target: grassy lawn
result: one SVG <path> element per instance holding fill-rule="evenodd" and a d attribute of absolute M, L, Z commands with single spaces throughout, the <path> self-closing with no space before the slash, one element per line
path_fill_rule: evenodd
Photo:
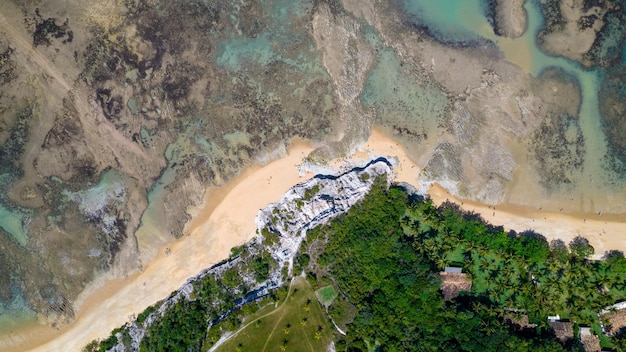
<path fill-rule="evenodd" d="M 592 324 L 592 329 L 597 336 L 599 337 L 601 346 L 604 348 L 614 348 L 614 346 L 612 343 L 610 338 L 602 333 L 601 328 L 599 323 L 596 323 Z"/>
<path fill-rule="evenodd" d="M 269 351 L 324 351 L 332 340 L 334 333 L 322 308 L 317 302 L 315 293 L 309 284 L 305 279 L 298 277 L 292 285 L 285 301 L 276 308 L 272 305 L 262 309 L 246 319 L 243 326 L 228 340 L 218 347 L 215 351 L 252 351 L 256 352 Z"/>
<path fill-rule="evenodd" d="M 329 307 L 337 296 L 338 294 L 332 285 L 328 285 L 319 289 L 315 292 L 315 294 L 320 303 L 326 307 Z"/>

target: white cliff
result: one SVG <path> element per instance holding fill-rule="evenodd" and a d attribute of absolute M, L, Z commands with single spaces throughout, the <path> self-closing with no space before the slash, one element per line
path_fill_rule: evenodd
<path fill-rule="evenodd" d="M 318 175 L 302 183 L 296 185 L 286 192 L 280 200 L 259 211 L 256 221 L 258 235 L 245 246 L 248 254 L 245 258 L 237 256 L 205 270 L 198 275 L 190 279 L 180 288 L 160 303 L 153 313 L 149 314 L 143 322 L 133 321 L 125 327 L 131 342 L 125 346 L 121 341 L 122 333 L 117 333 L 118 344 L 108 351 L 137 351 L 142 340 L 146 334 L 146 329 L 165 314 L 169 308 L 182 299 L 190 301 L 194 299 L 194 283 L 211 274 L 218 282 L 227 270 L 242 267 L 264 251 L 268 250 L 275 262 L 269 274 L 269 279 L 262 282 L 256 282 L 249 272 L 238 272 L 245 283 L 244 287 L 234 287 L 228 290 L 239 296 L 234 305 L 239 308 L 246 303 L 266 296 L 271 291 L 281 286 L 288 278 L 283 275 L 283 268 L 288 267 L 290 277 L 294 259 L 307 231 L 325 223 L 346 212 L 355 204 L 363 199 L 369 192 L 378 176 L 389 176 L 392 171 L 392 163 L 384 158 L 378 158 L 359 168 L 355 168 L 339 175 Z M 263 236 L 277 236 L 278 240 L 269 245 Z M 231 312 L 219 312 L 221 319 Z M 390 177 L 386 177 L 387 186 L 390 186 Z"/>

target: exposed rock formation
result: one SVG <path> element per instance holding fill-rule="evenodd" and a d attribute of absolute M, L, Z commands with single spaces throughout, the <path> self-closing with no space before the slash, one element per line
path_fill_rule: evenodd
<path fill-rule="evenodd" d="M 191 278 L 178 290 L 174 292 L 166 299 L 157 304 L 156 309 L 141 321 L 135 320 L 126 325 L 123 332 L 117 333 L 118 344 L 109 351 L 138 351 L 141 340 L 145 337 L 147 327 L 153 324 L 172 306 L 182 299 L 194 300 L 194 284 L 209 275 L 219 279 L 229 270 L 238 270 L 253 260 L 265 250 L 269 250 L 277 265 L 273 266 L 267 280 L 260 282 L 254 281 L 254 273 L 241 271 L 237 274 L 243 277 L 244 287 L 232 287 L 231 290 L 239 297 L 236 301 L 235 307 L 240 307 L 244 304 L 264 296 L 270 291 L 280 287 L 288 277 L 284 277 L 284 268 L 288 268 L 288 276 L 290 276 L 294 258 L 308 230 L 326 223 L 337 216 L 346 212 L 355 204 L 363 199 L 379 176 L 385 176 L 388 187 L 393 165 L 386 159 L 380 158 L 370 162 L 363 167 L 359 167 L 339 175 L 318 175 L 304 182 L 294 186 L 278 201 L 259 211 L 256 221 L 258 235 L 246 247 L 248 255 L 244 258 L 237 256 L 214 266 Z M 278 241 L 273 243 L 264 240 L 264 233 L 268 230 L 278 236 Z M 131 341 L 122 342 L 122 334 L 130 336 Z M 231 311 L 218 312 L 221 320 Z"/>
<path fill-rule="evenodd" d="M 591 1 L 579 0 L 568 0 L 560 1 L 550 0 L 541 2 L 541 6 L 546 20 L 543 28 L 538 35 L 538 41 L 543 50 L 553 55 L 560 55 L 579 62 L 585 66 L 590 67 L 597 65 L 608 66 L 620 57 L 626 35 L 623 31 L 626 27 L 626 14 L 620 1 L 606 0 Z"/>
<path fill-rule="evenodd" d="M 528 22 L 526 11 L 523 6 L 526 0 L 491 0 L 489 3 L 488 17 L 494 29 L 495 35 L 513 38 L 521 36 L 526 30 Z"/>

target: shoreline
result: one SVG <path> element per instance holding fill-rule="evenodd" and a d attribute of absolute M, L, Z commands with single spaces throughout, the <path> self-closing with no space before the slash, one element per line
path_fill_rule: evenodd
<path fill-rule="evenodd" d="M 587 238 L 596 251 L 592 259 L 600 259 L 606 250 L 620 250 L 626 252 L 626 237 L 622 238 L 618 236 L 626 229 L 626 214 L 574 214 L 562 212 L 546 211 L 529 207 L 503 203 L 495 206 L 491 206 L 476 202 L 455 197 L 439 184 L 436 183 L 427 190 L 427 194 L 437 206 L 448 200 L 457 204 L 465 211 L 472 211 L 480 215 L 486 221 L 495 226 L 502 226 L 506 230 L 514 230 L 519 233 L 528 230 L 532 230 L 546 237 L 547 240 L 560 239 L 567 243 L 579 235 Z M 370 148 L 373 153 L 393 151 L 391 155 L 395 155 L 400 161 L 398 174 L 394 176 L 394 181 L 405 182 L 419 187 L 418 175 L 420 168 L 410 158 L 403 147 L 393 139 L 384 135 L 378 130 L 372 128 L 372 134 L 365 147 Z"/>
<path fill-rule="evenodd" d="M 156 257 L 144 267 L 143 271 L 134 273 L 124 279 L 110 279 L 107 274 L 95 280 L 76 299 L 76 320 L 58 330 L 35 321 L 9 334 L 0 334 L 0 351 L 79 351 L 93 339 L 106 339 L 112 330 L 124 324 L 133 317 L 179 288 L 191 277 L 227 257 L 232 247 L 246 243 L 254 234 L 256 217 L 258 210 L 277 200 L 293 185 L 312 175 L 300 175 L 296 167 L 314 148 L 310 143 L 296 140 L 291 143 L 286 156 L 262 166 L 257 164 L 247 168 L 236 178 L 222 187 L 210 187 L 204 194 L 203 203 L 190 211 L 194 216 L 185 227 L 189 234 L 160 248 Z M 165 249 L 171 249 L 171 254 L 165 255 Z"/>
<path fill-rule="evenodd" d="M 202 204 L 188 211 L 193 217 L 186 225 L 184 233 L 188 234 L 159 249 L 158 255 L 140 271 L 124 279 L 111 279 L 106 275 L 92 282 L 76 299 L 76 320 L 58 330 L 39 324 L 35 328 L 31 325 L 7 334 L 0 333 L 0 351 L 36 351 L 67 350 L 69 345 L 75 350 L 79 350 L 92 340 L 107 338 L 111 330 L 126 323 L 130 318 L 182 286 L 187 279 L 227 257 L 231 248 L 249 241 L 255 230 L 254 220 L 259 209 L 279 199 L 290 187 L 311 177 L 312 173 L 301 175 L 297 167 L 313 149 L 313 144 L 295 139 L 288 148 L 287 155 L 262 166 L 257 164 L 244 169 L 240 175 L 222 187 L 210 187 L 205 191 Z M 458 204 L 462 209 L 478 213 L 489 223 L 519 232 L 531 229 L 545 236 L 549 241 L 558 237 L 568 243 L 576 235 L 585 236 L 596 250 L 595 258 L 599 258 L 607 249 L 626 250 L 626 239 L 620 239 L 618 235 L 626 226 L 626 214 L 591 216 L 583 218 L 570 214 L 549 212 L 519 206 L 502 204 L 494 207 L 454 197 L 442 187 L 436 184 L 426 192 L 437 206 L 447 199 Z M 406 182 L 418 187 L 420 167 L 411 160 L 401 143 L 385 135 L 378 129 L 372 128 L 371 136 L 354 155 L 329 163 L 336 171 L 342 165 L 369 161 L 373 156 L 387 156 L 397 158 L 399 164 L 394 167 L 393 182 Z M 165 248 L 171 249 L 171 255 L 165 255 Z"/>

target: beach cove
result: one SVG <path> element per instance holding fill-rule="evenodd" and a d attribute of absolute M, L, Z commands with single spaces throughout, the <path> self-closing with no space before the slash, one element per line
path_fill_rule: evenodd
<path fill-rule="evenodd" d="M 81 294 L 76 304 L 77 317 L 74 322 L 58 330 L 37 324 L 26 326 L 0 337 L 0 351 L 22 351 L 79 350 L 92 340 L 106 338 L 112 329 L 122 325 L 132 317 L 178 288 L 191 276 L 227 257 L 232 247 L 246 243 L 255 233 L 254 219 L 259 209 L 276 200 L 293 185 L 313 176 L 311 172 L 302 174 L 298 166 L 315 147 L 309 143 L 295 140 L 288 149 L 287 155 L 264 166 L 256 165 L 249 168 L 233 181 L 221 188 L 209 188 L 204 197 L 204 204 L 190 211 L 194 216 L 187 226 L 188 235 L 169 244 L 160 250 L 156 258 L 146 266 L 142 272 L 136 273 L 123 280 L 100 278 Z M 501 225 L 508 230 L 523 231 L 532 229 L 549 239 L 561 239 L 567 242 L 577 235 L 585 236 L 595 248 L 597 258 L 610 249 L 626 250 L 626 241 L 619 236 L 626 226 L 626 221 L 622 215 L 599 215 L 593 218 L 559 213 L 554 213 L 510 205 L 489 206 L 454 198 L 441 186 L 435 185 L 429 189 L 428 194 L 436 204 L 448 200 L 458 203 L 463 209 L 476 212 L 494 225 Z M 398 163 L 394 170 L 394 181 L 418 185 L 419 168 L 409 157 L 399 143 L 374 129 L 368 141 L 352 157 L 334 161 L 331 165 L 339 167 L 366 161 L 375 156 L 384 156 L 395 158 Z"/>

